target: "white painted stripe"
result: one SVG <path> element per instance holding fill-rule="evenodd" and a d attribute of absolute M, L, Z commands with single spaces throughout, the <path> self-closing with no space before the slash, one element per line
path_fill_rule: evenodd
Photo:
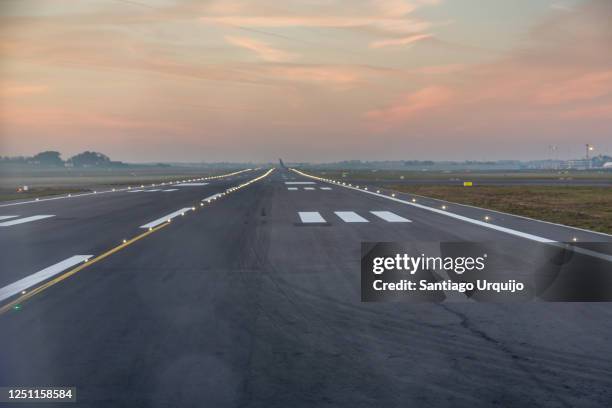
<path fill-rule="evenodd" d="M 48 218 L 56 216 L 54 215 L 35 215 L 37 216 L 32 216 L 4 222 L 0 223 L 0 227 L 6 227 L 30 222 Z"/>
<path fill-rule="evenodd" d="M 348 223 L 365 223 L 369 222 L 369 221 L 356 213 L 352 211 L 336 211 L 335 214 L 344 221 Z"/>
<path fill-rule="evenodd" d="M 81 263 L 92 257 L 94 255 L 75 255 L 73 256 L 17 281 L 0 289 L 0 302 L 18 294 L 22 291 L 50 278 L 71 267 Z"/>
<path fill-rule="evenodd" d="M 287 190 L 292 191 L 296 191 L 299 189 L 296 187 L 288 187 Z"/>
<path fill-rule="evenodd" d="M 178 189 L 166 189 L 161 191 L 165 192 L 169 192 L 178 191 Z"/>
<path fill-rule="evenodd" d="M 321 216 L 319 212 L 298 212 L 299 216 L 303 224 L 304 223 L 326 223 L 325 219 Z"/>
<path fill-rule="evenodd" d="M 315 188 L 313 187 L 304 187 L 304 190 L 315 190 Z"/>
<path fill-rule="evenodd" d="M 332 190 L 332 188 L 330 187 L 320 187 L 321 190 Z"/>
<path fill-rule="evenodd" d="M 144 190 L 144 192 L 158 192 L 162 190 L 159 189 L 151 189 L 147 190 Z"/>
<path fill-rule="evenodd" d="M 142 228 L 153 228 L 174 218 L 187 212 L 192 210 L 192 207 L 186 207 L 164 216 L 157 219 L 141 226 L 139 227 Z"/>
<path fill-rule="evenodd" d="M 391 222 L 411 222 L 411 220 L 409 220 L 394 213 L 389 211 L 370 211 L 372 214 L 386 221 Z"/>
<path fill-rule="evenodd" d="M 208 183 L 183 183 L 175 185 L 181 187 L 192 186 L 204 186 L 210 184 Z"/>
<path fill-rule="evenodd" d="M 136 189 L 138 190 L 131 190 L 127 192 L 132 193 L 141 192 L 145 190 L 140 189 Z"/>
<path fill-rule="evenodd" d="M 205 201 L 209 202 L 216 199 L 224 194 L 222 193 L 217 193 L 201 200 L 201 201 Z"/>
<path fill-rule="evenodd" d="M 0 220 L 9 219 L 19 217 L 16 215 L 12 215 L 8 216 L 0 216 Z"/>
<path fill-rule="evenodd" d="M 315 182 L 311 182 L 307 181 L 309 182 L 285 182 L 286 185 L 309 185 L 316 184 Z"/>

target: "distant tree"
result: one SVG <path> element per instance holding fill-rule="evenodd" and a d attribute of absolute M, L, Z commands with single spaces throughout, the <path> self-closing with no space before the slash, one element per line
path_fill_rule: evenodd
<path fill-rule="evenodd" d="M 68 161 L 70 163 L 75 167 L 107 167 L 112 163 L 109 157 L 101 153 L 88 151 L 86 151 L 70 158 Z"/>
<path fill-rule="evenodd" d="M 61 158 L 61 153 L 54 151 L 45 151 L 40 153 L 39 153 L 32 157 L 31 160 L 34 164 L 37 164 L 49 166 L 62 166 L 65 164 Z"/>

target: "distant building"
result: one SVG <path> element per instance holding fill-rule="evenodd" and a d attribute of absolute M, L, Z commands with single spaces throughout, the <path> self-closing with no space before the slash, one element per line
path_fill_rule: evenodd
<path fill-rule="evenodd" d="M 575 160 L 569 160 L 561 162 L 559 168 L 562 169 L 566 169 L 583 170 L 590 169 L 594 166 L 592 166 L 592 162 L 589 158 L 589 160 L 585 159 L 579 159 Z"/>
<path fill-rule="evenodd" d="M 606 169 L 612 169 L 612 162 L 608 162 L 604 163 L 602 167 Z"/>

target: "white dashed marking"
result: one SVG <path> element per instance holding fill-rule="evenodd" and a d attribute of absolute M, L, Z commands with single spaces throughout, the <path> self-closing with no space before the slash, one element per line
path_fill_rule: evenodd
<path fill-rule="evenodd" d="M 13 220 L 0 223 L 0 227 L 6 227 L 21 224 L 35 221 L 52 217 L 56 216 L 54 215 L 35 215 L 37 216 L 32 216 Z"/>
<path fill-rule="evenodd" d="M 369 222 L 369 221 L 356 213 L 352 211 L 336 211 L 335 214 L 345 222 L 350 223 L 365 223 Z"/>
<path fill-rule="evenodd" d="M 391 222 L 412 222 L 412 221 L 398 215 L 389 211 L 370 211 L 372 214 L 386 221 Z"/>
<path fill-rule="evenodd" d="M 326 223 L 325 219 L 321 216 L 319 212 L 298 212 L 299 216 L 303 224 L 304 223 Z"/>

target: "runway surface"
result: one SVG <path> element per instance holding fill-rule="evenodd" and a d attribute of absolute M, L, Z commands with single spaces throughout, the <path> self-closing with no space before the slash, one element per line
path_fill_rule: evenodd
<path fill-rule="evenodd" d="M 607 263 L 607 251 L 588 242 L 612 242 L 612 237 L 481 209 L 398 195 L 331 184 L 281 168 L 269 173 L 262 169 L 197 185 L 147 189 L 0 207 L 0 300 L 11 308 L 0 316 L 0 385 L 31 386 L 76 386 L 78 402 L 69 406 L 100 407 L 274 407 L 325 406 L 366 407 L 477 407 L 500 406 L 585 407 L 609 406 L 612 401 L 612 306 L 608 303 L 504 303 L 451 302 L 414 304 L 360 302 L 360 243 L 371 241 L 439 242 L 444 241 L 496 242 L 508 250 L 504 261 L 516 270 L 533 262 L 534 248 L 549 241 L 582 241 L 586 252 L 599 254 L 598 262 Z M 232 188 L 267 174 L 262 178 L 237 190 Z"/>

